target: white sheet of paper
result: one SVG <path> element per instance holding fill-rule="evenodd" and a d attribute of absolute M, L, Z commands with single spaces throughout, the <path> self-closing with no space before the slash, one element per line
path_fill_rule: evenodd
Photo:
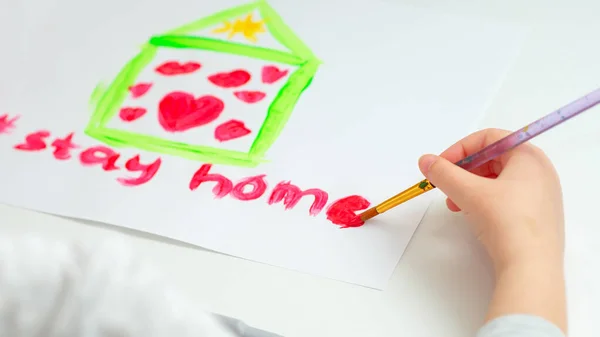
<path fill-rule="evenodd" d="M 32 1 L 1 24 L 11 49 L 2 50 L 1 60 L 0 115 L 21 116 L 0 135 L 0 202 L 66 216 L 89 219 L 165 236 L 230 255 L 375 288 L 383 288 L 425 212 L 431 196 L 423 196 L 382 215 L 362 227 L 341 229 L 327 219 L 327 206 L 316 216 L 308 215 L 314 197 L 306 196 L 292 209 L 286 210 L 281 202 L 269 206 L 268 199 L 278 182 L 290 182 L 303 190 L 316 188 L 328 193 L 327 205 L 347 196 L 358 195 L 375 204 L 422 179 L 416 161 L 422 153 L 437 153 L 473 129 L 519 50 L 525 33 L 517 27 L 441 14 L 379 1 L 272 0 L 268 3 L 321 62 L 310 86 L 301 94 L 286 125 L 257 167 L 214 164 L 209 173 L 225 175 L 234 185 L 246 177 L 261 175 L 268 188 L 257 200 L 239 201 L 231 194 L 215 199 L 212 182 L 204 182 L 192 191 L 189 186 L 195 172 L 206 162 L 161 152 L 106 144 L 83 133 L 94 112 L 89 99 L 100 81 L 107 88 L 119 72 L 148 39 L 241 3 L 236 1 L 176 0 L 165 2 L 109 0 L 98 2 L 59 0 L 52 2 Z M 224 54 L 212 51 L 160 47 L 155 57 L 134 81 L 154 83 L 145 95 L 137 99 L 126 97 L 120 107 L 146 107 L 147 113 L 133 122 L 123 122 L 116 113 L 104 127 L 128 131 L 181 143 L 247 152 L 257 135 L 271 102 L 299 66 Z M 169 132 L 159 125 L 159 103 L 168 92 L 185 90 L 196 98 L 210 94 L 224 101 L 224 111 L 213 122 L 184 132 Z M 90 146 L 109 146 L 120 155 L 113 170 L 106 171 L 99 165 L 82 165 L 79 154 Z M 116 179 L 139 176 L 141 172 L 127 171 L 126 162 L 139 153 L 141 165 L 162 159 L 155 176 L 140 186 L 125 186 Z M 206 80 L 211 74 L 245 68 L 253 77 L 240 88 L 219 88 Z M 223 142 L 214 140 L 215 127 L 232 119 L 243 121 L 251 134 Z M 186 75 L 162 76 L 153 69 L 169 60 L 201 63 L 201 69 Z M 27 134 L 46 129 L 45 148 L 37 151 L 16 150 L 14 146 L 24 142 Z M 70 159 L 55 160 L 53 142 L 74 132 Z M 289 73 L 271 86 L 261 82 L 261 69 L 269 64 Z M 232 93 L 241 90 L 261 90 L 267 96 L 255 104 L 243 103 Z M 256 34 L 259 46 L 287 52 L 269 31 Z M 227 34 L 211 32 L 224 24 L 219 22 L 190 35 L 227 40 Z M 236 34 L 231 41 L 252 46 L 242 34 Z M 263 19 L 258 11 L 253 11 L 253 21 Z M 248 195 L 249 186 L 237 192 Z M 198 101 L 198 110 L 206 101 Z"/>

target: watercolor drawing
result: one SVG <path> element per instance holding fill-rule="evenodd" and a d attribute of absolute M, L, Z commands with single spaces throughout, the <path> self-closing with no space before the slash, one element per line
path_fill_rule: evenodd
<path fill-rule="evenodd" d="M 137 55 L 127 63 L 109 85 L 97 87 L 92 95 L 91 104 L 93 112 L 86 129 L 86 134 L 112 147 L 129 147 L 161 154 L 167 154 L 210 163 L 249 167 L 255 167 L 266 161 L 265 154 L 281 133 L 303 91 L 309 86 L 321 62 L 283 21 L 281 17 L 263 0 L 259 0 L 219 12 L 163 34 L 152 36 Z"/>
<path fill-rule="evenodd" d="M 6 133 L 7 134 L 11 132 L 15 127 L 15 123 L 19 118 L 19 116 L 15 116 L 11 117 L 7 114 L 2 114 L 4 115 L 0 115 L 0 134 Z"/>

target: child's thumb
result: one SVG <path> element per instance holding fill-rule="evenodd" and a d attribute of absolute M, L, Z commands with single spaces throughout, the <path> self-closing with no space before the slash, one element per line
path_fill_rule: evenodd
<path fill-rule="evenodd" d="M 481 183 L 481 178 L 457 166 L 444 158 L 433 155 L 424 155 L 419 160 L 419 167 L 421 171 L 430 182 L 438 188 L 461 208 L 466 207 L 476 198 L 473 192 L 478 190 L 477 185 Z"/>

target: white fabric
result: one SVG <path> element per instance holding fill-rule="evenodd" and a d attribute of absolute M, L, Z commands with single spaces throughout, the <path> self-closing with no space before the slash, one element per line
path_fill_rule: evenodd
<path fill-rule="evenodd" d="M 131 252 L 121 242 L 108 242 L 93 247 L 49 241 L 33 238 L 13 239 L 5 238 L 0 239 L 0 336 L 23 337 L 43 336 L 48 337 L 173 337 L 233 337 L 234 335 L 222 328 L 213 316 L 190 306 L 172 290 L 162 284 L 148 265 L 134 259 Z"/>

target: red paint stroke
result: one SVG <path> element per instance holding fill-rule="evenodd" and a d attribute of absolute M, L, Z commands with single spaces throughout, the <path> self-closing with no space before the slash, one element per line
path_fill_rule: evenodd
<path fill-rule="evenodd" d="M 132 98 L 137 98 L 141 97 L 147 93 L 152 86 L 152 83 L 139 83 L 137 84 L 129 87 L 129 90 Z"/>
<path fill-rule="evenodd" d="M 80 162 L 84 165 L 94 165 L 101 164 L 104 171 L 118 170 L 119 168 L 115 164 L 119 158 L 120 154 L 109 148 L 104 146 L 95 146 L 87 149 L 80 153 Z"/>
<path fill-rule="evenodd" d="M 201 68 L 201 64 L 196 62 L 192 62 L 180 63 L 176 61 L 170 61 L 162 64 L 154 69 L 159 73 L 166 76 L 173 76 L 193 73 Z"/>
<path fill-rule="evenodd" d="M 356 213 L 358 211 L 365 210 L 370 206 L 370 202 L 361 196 L 353 195 L 338 200 L 330 205 L 327 210 L 327 219 L 333 223 L 340 226 L 341 228 L 356 227 L 361 227 L 364 223 Z"/>
<path fill-rule="evenodd" d="M 41 131 L 34 132 L 27 135 L 25 139 L 25 143 L 18 144 L 13 148 L 25 151 L 37 151 L 45 149 L 47 146 L 45 139 L 50 136 L 50 132 L 45 130 L 39 130 Z"/>
<path fill-rule="evenodd" d="M 206 182 L 212 181 L 218 183 L 213 187 L 212 191 L 216 198 L 222 198 L 229 194 L 233 190 L 233 185 L 232 181 L 222 175 L 218 174 L 208 174 L 208 173 L 212 166 L 211 164 L 204 164 L 195 173 L 190 182 L 189 187 L 192 191 L 197 189 L 201 183 Z"/>
<path fill-rule="evenodd" d="M 266 93 L 259 91 L 238 91 L 233 94 L 240 100 L 246 103 L 252 104 L 260 101 L 266 97 Z"/>
<path fill-rule="evenodd" d="M 224 88 L 230 88 L 239 87 L 245 84 L 250 81 L 251 77 L 250 73 L 244 70 L 239 69 L 228 72 L 223 72 L 212 75 L 208 77 L 208 80 L 217 86 Z"/>
<path fill-rule="evenodd" d="M 14 116 L 16 117 L 9 118 L 8 114 L 5 114 L 0 116 L 0 134 L 7 134 L 15 128 L 15 123 L 19 118 L 19 116 Z"/>
<path fill-rule="evenodd" d="M 138 119 L 144 115 L 145 115 L 147 111 L 145 108 L 141 107 L 126 107 L 120 109 L 119 114 L 120 119 L 126 122 L 130 122 Z"/>
<path fill-rule="evenodd" d="M 298 187 L 288 182 L 282 181 L 275 186 L 268 200 L 269 205 L 283 201 L 286 210 L 293 209 L 301 199 L 303 197 L 309 195 L 314 195 L 314 201 L 309 209 L 309 213 L 312 217 L 318 215 L 326 205 L 328 200 L 328 193 L 322 190 L 314 188 L 303 191 Z"/>
<path fill-rule="evenodd" d="M 288 70 L 281 70 L 278 68 L 274 66 L 264 66 L 262 69 L 261 75 L 262 79 L 262 82 L 267 84 L 271 84 L 276 82 L 287 75 L 288 74 Z"/>
<path fill-rule="evenodd" d="M 265 192 L 267 188 L 267 184 L 264 179 L 265 175 L 264 174 L 246 178 L 237 183 L 233 188 L 231 195 L 235 198 L 239 200 L 245 201 L 254 200 L 260 198 Z M 246 191 L 247 186 L 251 187 L 251 191 Z"/>
<path fill-rule="evenodd" d="M 214 132 L 214 136 L 218 141 L 222 142 L 242 137 L 251 133 L 251 130 L 245 127 L 244 122 L 237 120 L 231 120 L 220 125 L 216 128 Z"/>
<path fill-rule="evenodd" d="M 159 122 L 166 131 L 173 132 L 179 132 L 207 124 L 218 118 L 224 109 L 224 105 L 223 101 L 216 97 L 211 95 L 202 96 L 197 99 L 189 93 L 176 91 L 178 92 L 172 92 L 163 97 L 159 104 Z"/>
<path fill-rule="evenodd" d="M 74 144 L 72 140 L 74 134 L 73 132 L 68 134 L 65 138 L 58 138 L 53 141 L 51 145 L 55 148 L 53 152 L 54 157 L 59 160 L 66 160 L 72 157 L 71 156 L 70 150 L 78 148 L 77 144 Z"/>
<path fill-rule="evenodd" d="M 149 164 L 140 164 L 140 155 L 136 155 L 135 157 L 131 158 L 126 162 L 125 167 L 128 171 L 137 172 L 141 172 L 138 178 L 119 178 L 116 180 L 125 186 L 138 186 L 143 184 L 151 180 L 156 174 L 161 164 L 161 158 L 156 159 L 153 163 Z"/>

